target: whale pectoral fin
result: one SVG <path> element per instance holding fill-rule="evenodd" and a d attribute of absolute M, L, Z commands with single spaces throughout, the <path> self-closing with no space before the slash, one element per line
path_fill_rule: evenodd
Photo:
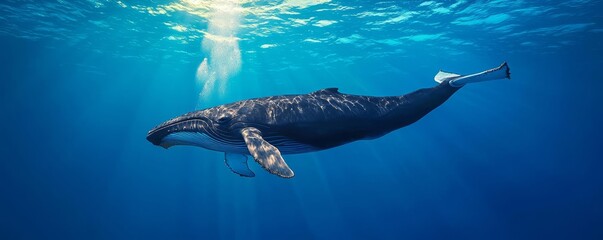
<path fill-rule="evenodd" d="M 507 62 L 503 62 L 500 66 L 480 72 L 468 75 L 462 75 L 441 71 L 435 76 L 434 80 L 440 83 L 448 80 L 449 85 L 455 87 L 461 87 L 466 84 L 471 83 L 494 80 L 503 79 L 510 79 L 510 69 Z"/>
<path fill-rule="evenodd" d="M 249 169 L 247 162 L 247 156 L 242 154 L 229 153 L 225 153 L 225 163 L 230 170 L 235 173 L 245 177 L 253 177 L 255 176 L 254 172 Z"/>
<path fill-rule="evenodd" d="M 293 172 L 288 166 L 283 159 L 279 150 L 275 147 L 262 138 L 261 133 L 258 129 L 250 127 L 241 130 L 241 133 L 245 141 L 249 151 L 256 161 L 265 169 L 271 173 L 279 176 L 285 178 L 290 178 L 294 176 Z"/>

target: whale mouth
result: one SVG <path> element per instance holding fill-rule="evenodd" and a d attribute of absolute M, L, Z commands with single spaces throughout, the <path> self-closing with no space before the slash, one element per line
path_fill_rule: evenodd
<path fill-rule="evenodd" d="M 168 135 L 161 139 L 160 143 L 158 145 L 166 149 L 173 146 L 180 145 L 198 146 L 203 147 L 207 145 L 212 142 L 216 142 L 210 136 L 204 133 L 198 132 L 175 132 Z"/>
<path fill-rule="evenodd" d="M 170 147 L 177 144 L 172 144 L 168 141 L 163 141 L 166 137 L 172 134 L 180 132 L 197 132 L 201 133 L 205 132 L 205 130 L 209 123 L 207 118 L 201 118 L 183 119 L 180 117 L 168 121 L 163 123 L 152 129 L 147 133 L 146 139 L 153 144 L 159 146 L 166 148 Z"/>
<path fill-rule="evenodd" d="M 180 145 L 195 146 L 217 151 L 226 152 L 239 153 L 243 154 L 248 152 L 247 147 L 243 139 L 237 139 L 232 137 L 229 132 L 222 129 L 216 128 L 212 121 L 206 118 L 189 118 L 185 120 L 176 118 L 176 120 L 172 119 L 150 130 L 147 136 L 147 140 L 155 145 L 160 146 L 167 149 L 173 146 Z"/>

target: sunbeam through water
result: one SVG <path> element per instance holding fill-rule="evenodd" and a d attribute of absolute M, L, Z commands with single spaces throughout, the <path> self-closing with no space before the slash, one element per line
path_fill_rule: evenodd
<path fill-rule="evenodd" d="M 239 0 L 215 0 L 210 5 L 210 11 L 208 19 L 208 27 L 202 42 L 202 48 L 204 52 L 208 57 L 203 60 L 199 66 L 196 75 L 197 85 L 201 87 L 201 91 L 199 94 L 199 100 L 198 107 L 200 107 L 202 102 L 208 98 L 213 94 L 223 94 L 225 90 L 225 86 L 227 81 L 240 70 L 241 64 L 241 55 L 238 42 L 237 33 L 239 29 L 240 21 L 242 10 Z"/>

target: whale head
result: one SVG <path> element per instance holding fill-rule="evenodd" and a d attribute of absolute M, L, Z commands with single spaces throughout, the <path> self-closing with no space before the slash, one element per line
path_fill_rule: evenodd
<path fill-rule="evenodd" d="M 247 148 L 240 132 L 245 125 L 244 116 L 231 107 L 225 106 L 221 106 L 212 108 L 191 112 L 167 121 L 150 130 L 147 135 L 147 140 L 154 144 L 166 148 L 177 145 L 187 145 L 196 146 L 218 151 L 240 153 L 247 153 Z"/>

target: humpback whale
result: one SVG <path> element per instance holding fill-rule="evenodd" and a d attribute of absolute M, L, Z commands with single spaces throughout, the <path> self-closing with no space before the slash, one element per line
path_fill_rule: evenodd
<path fill-rule="evenodd" d="M 200 147 L 225 153 L 225 163 L 234 173 L 247 177 L 254 177 L 255 173 L 248 168 L 247 161 L 249 154 L 260 165 L 269 172 L 284 178 L 292 178 L 294 174 L 281 155 L 304 153 L 328 149 L 358 140 L 377 138 L 397 129 L 404 127 L 415 122 L 442 104 L 458 90 L 466 84 L 497 79 L 510 79 L 509 65 L 505 62 L 498 67 L 468 75 L 463 75 L 439 70 L 434 80 L 440 84 L 433 87 L 422 89 L 400 96 L 375 97 L 340 93 L 337 88 L 327 88 L 307 94 L 274 96 L 244 100 L 188 113 L 164 122 L 148 132 L 147 140 L 154 144 L 167 148 L 176 145 L 187 145 Z"/>

